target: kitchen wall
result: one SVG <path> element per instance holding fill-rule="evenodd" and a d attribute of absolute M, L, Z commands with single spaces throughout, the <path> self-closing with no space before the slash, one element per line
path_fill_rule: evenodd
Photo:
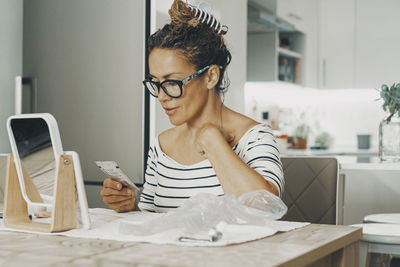
<path fill-rule="evenodd" d="M 229 48 L 233 58 L 231 63 L 228 68 L 228 76 L 230 80 L 230 86 L 225 96 L 225 104 L 230 107 L 239 112 L 244 112 L 244 104 L 243 100 L 244 94 L 243 90 L 246 79 L 246 50 L 247 42 L 246 38 L 247 32 L 247 0 L 234 1 L 230 0 L 210 0 L 206 2 L 211 4 L 213 9 L 212 14 L 224 24 L 229 27 L 228 33 L 224 37 Z M 151 131 L 150 142 L 154 139 L 156 135 L 164 130 L 172 127 L 167 116 L 155 99 L 152 99 L 152 105 L 151 112 L 152 116 L 151 123 Z M 167 12 L 173 1 L 171 0 L 152 0 L 152 16 L 154 19 L 152 22 L 152 32 L 161 27 L 166 23 L 169 23 L 169 16 Z M 188 2 L 195 5 L 201 1 L 189 0 Z"/>
<path fill-rule="evenodd" d="M 284 110 L 291 110 L 291 126 L 287 134 L 293 135 L 294 127 L 300 123 L 304 122 L 311 126 L 310 145 L 312 145 L 313 138 L 324 130 L 334 137 L 333 149 L 341 151 L 355 151 L 357 146 L 356 134 L 371 134 L 372 138 L 371 145 L 373 150 L 377 151 L 378 143 L 378 129 L 380 121 L 385 117 L 385 113 L 381 107 L 382 103 L 376 100 L 379 96 L 379 92 L 373 88 L 355 89 L 328 89 L 322 90 L 314 88 L 298 86 L 280 82 L 254 82 L 245 84 L 245 104 L 246 114 L 260 121 L 262 112 L 268 110 L 274 106 Z"/>
<path fill-rule="evenodd" d="M 145 1 L 110 0 L 42 0 L 28 1 L 24 1 L 24 15 L 23 66 L 24 76 L 36 77 L 38 82 L 38 112 L 48 112 L 54 115 L 58 122 L 64 149 L 79 152 L 84 180 L 96 185 L 87 186 L 87 193 L 90 207 L 99 207 L 103 205 L 99 192 L 105 176 L 93 162 L 99 160 L 113 160 L 137 183 L 143 183 L 144 140 L 143 123 L 144 105 L 144 89 L 141 82 L 144 78 Z"/>
<path fill-rule="evenodd" d="M 23 0 L 0 0 L 0 153 L 8 153 L 10 150 L 6 128 L 6 121 L 9 116 L 14 114 L 14 77 L 22 74 L 22 47 L 23 25 L 22 17 L 23 15 Z"/>

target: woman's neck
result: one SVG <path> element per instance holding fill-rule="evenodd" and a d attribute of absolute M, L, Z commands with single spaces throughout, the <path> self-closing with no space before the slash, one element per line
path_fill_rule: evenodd
<path fill-rule="evenodd" d="M 188 131 L 192 132 L 193 137 L 199 129 L 206 124 L 210 123 L 218 126 L 223 128 L 223 116 L 229 108 L 225 107 L 219 95 L 215 94 L 214 92 L 210 92 L 209 98 L 206 104 L 198 115 L 191 120 L 186 123 L 186 127 Z"/>

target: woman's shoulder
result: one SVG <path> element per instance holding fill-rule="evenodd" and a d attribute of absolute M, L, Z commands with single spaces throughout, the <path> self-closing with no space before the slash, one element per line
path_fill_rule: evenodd
<path fill-rule="evenodd" d="M 236 144 L 240 147 L 246 146 L 255 142 L 255 141 L 260 142 L 266 142 L 274 144 L 274 139 L 272 130 L 269 125 L 265 123 L 261 123 L 250 118 L 242 114 L 234 112 L 236 113 L 231 118 L 230 127 L 234 133 L 235 137 L 234 144 Z"/>
<path fill-rule="evenodd" d="M 161 132 L 158 136 L 158 138 L 160 142 L 167 140 L 167 141 L 171 141 L 171 139 L 176 139 L 181 131 L 182 126 L 175 126 L 177 127 L 170 128 Z"/>
<path fill-rule="evenodd" d="M 161 150 L 165 152 L 169 150 L 169 146 L 172 144 L 174 144 L 178 138 L 177 137 L 179 133 L 179 128 L 181 127 L 177 126 L 179 127 L 174 127 L 166 130 L 160 133 L 157 137 L 159 146 L 160 146 Z"/>
<path fill-rule="evenodd" d="M 260 122 L 258 122 L 240 113 L 234 111 L 233 110 L 229 120 L 229 128 L 230 128 L 235 131 L 235 136 L 240 137 L 242 136 L 251 129 L 260 124 Z"/>

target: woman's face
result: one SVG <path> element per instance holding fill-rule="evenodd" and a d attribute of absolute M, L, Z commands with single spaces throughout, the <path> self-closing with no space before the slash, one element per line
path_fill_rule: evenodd
<path fill-rule="evenodd" d="M 179 125 L 194 120 L 200 115 L 203 108 L 206 104 L 208 99 L 208 94 L 214 91 L 207 89 L 207 83 L 205 77 L 201 76 L 191 80 L 183 86 L 183 91 L 181 97 L 177 98 L 172 98 L 164 93 L 161 87 L 158 97 L 160 103 L 169 117 L 170 121 L 173 125 Z M 175 50 L 162 48 L 154 48 L 149 55 L 149 70 L 153 81 L 162 82 L 167 79 L 176 80 L 182 80 L 197 71 L 194 65 L 188 62 L 185 57 L 176 52 Z"/>

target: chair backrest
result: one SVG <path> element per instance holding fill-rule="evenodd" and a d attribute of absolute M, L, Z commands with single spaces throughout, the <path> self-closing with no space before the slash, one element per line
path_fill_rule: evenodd
<path fill-rule="evenodd" d="M 339 173 L 338 168 L 338 162 L 336 158 L 332 157 L 307 157 L 309 156 L 297 157 L 282 157 L 281 159 L 283 166 L 285 181 L 285 189 L 282 198 L 288 208 L 288 213 L 281 219 L 289 221 L 301 221 L 314 223 L 331 224 L 336 224 L 336 212 L 337 182 Z"/>

